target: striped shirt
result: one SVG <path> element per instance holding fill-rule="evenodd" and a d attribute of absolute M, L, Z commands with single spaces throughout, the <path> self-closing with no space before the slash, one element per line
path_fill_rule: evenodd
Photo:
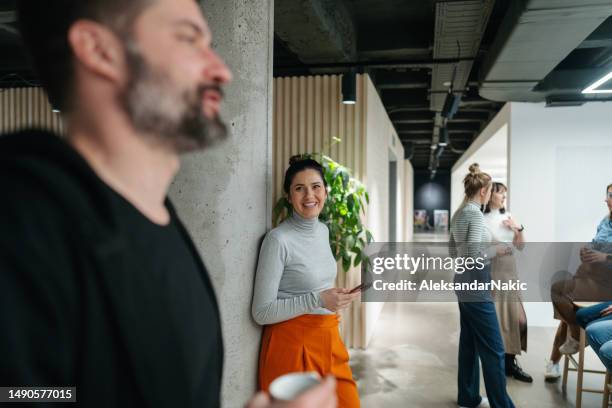
<path fill-rule="evenodd" d="M 449 252 L 452 257 L 469 257 L 473 258 L 480 257 L 486 257 L 485 263 L 488 263 L 492 257 L 496 255 L 495 248 L 490 245 L 491 240 L 491 236 L 486 226 L 485 220 L 479 204 L 473 201 L 469 201 L 460 208 L 454 216 L 451 222 L 449 246 Z"/>

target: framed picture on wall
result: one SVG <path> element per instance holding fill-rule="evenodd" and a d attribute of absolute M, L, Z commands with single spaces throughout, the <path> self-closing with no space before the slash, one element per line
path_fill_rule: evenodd
<path fill-rule="evenodd" d="M 449 214 L 448 210 L 443 210 L 435 209 L 434 212 L 434 228 L 437 230 L 444 230 L 444 231 L 448 230 L 449 218 Z"/>
<path fill-rule="evenodd" d="M 414 228 L 418 230 L 425 230 L 427 227 L 427 211 L 424 209 L 416 209 L 414 212 Z"/>

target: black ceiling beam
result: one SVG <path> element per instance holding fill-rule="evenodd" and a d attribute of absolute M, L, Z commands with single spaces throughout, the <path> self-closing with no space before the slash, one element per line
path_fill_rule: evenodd
<path fill-rule="evenodd" d="M 383 69 L 375 71 L 375 84 L 378 89 L 414 89 L 429 88 L 429 74 L 427 70 L 408 70 L 401 72 L 394 70 L 381 70 Z"/>
<path fill-rule="evenodd" d="M 406 105 L 413 105 L 417 103 L 425 103 L 427 100 L 427 89 L 386 89 L 381 92 L 381 98 L 383 103 L 387 108 Z"/>
<path fill-rule="evenodd" d="M 401 124 L 395 126 L 396 130 L 399 134 L 399 132 L 414 130 L 427 130 L 431 132 L 433 131 L 433 127 L 432 124 L 428 124 L 426 123 L 424 124 L 413 124 L 409 125 Z"/>
<path fill-rule="evenodd" d="M 488 108 L 481 106 L 475 107 L 477 106 L 463 106 L 459 108 L 458 114 L 470 112 L 482 113 L 486 113 L 488 114 L 493 113 L 497 113 L 499 109 L 496 108 L 498 107 L 492 107 Z"/>
<path fill-rule="evenodd" d="M 397 125 L 408 124 L 433 124 L 434 120 L 433 118 L 420 118 L 418 119 L 404 119 L 392 120 L 393 124 Z"/>
<path fill-rule="evenodd" d="M 453 119 L 448 121 L 447 123 L 449 124 L 458 123 L 478 123 L 480 124 L 486 121 L 486 119 L 477 119 L 463 118 L 459 118 L 453 117 Z"/>
<path fill-rule="evenodd" d="M 455 115 L 449 122 L 452 122 L 458 120 L 464 120 L 485 121 L 489 119 L 489 111 L 466 111 L 460 109 Z"/>
<path fill-rule="evenodd" d="M 494 106 L 503 105 L 503 102 L 500 102 L 483 99 L 477 98 L 471 99 L 467 99 L 465 98 L 461 100 L 460 107 L 472 107 L 479 106 L 477 107 L 488 106 Z"/>
<path fill-rule="evenodd" d="M 304 65 L 310 69 L 336 69 L 343 72 L 347 69 L 354 68 L 430 68 L 436 65 L 455 65 L 460 62 L 465 61 L 474 61 L 474 58 L 454 58 L 450 59 L 431 59 L 417 60 L 413 59 L 391 60 L 379 60 L 381 61 L 368 60 L 349 62 L 323 63 L 308 63 Z M 296 67 L 290 66 L 278 66 L 277 69 L 291 69 Z"/>
<path fill-rule="evenodd" d="M 379 89 L 429 89 L 429 82 L 405 82 L 401 83 L 397 82 L 396 83 L 378 84 L 377 82 L 376 87 Z"/>
<path fill-rule="evenodd" d="M 368 24 L 362 24 L 358 26 L 358 52 L 363 53 L 392 50 L 418 50 L 422 53 L 430 54 L 430 42 L 429 33 L 432 28 L 428 25 L 415 26 L 413 25 L 409 26 L 404 19 L 396 19 L 396 21 L 373 22 Z"/>
<path fill-rule="evenodd" d="M 397 131 L 398 137 L 403 138 L 410 137 L 410 135 L 425 135 L 429 135 L 433 134 L 433 128 L 428 130 L 426 129 L 417 129 L 411 130 L 407 129 L 405 130 Z M 469 132 L 461 130 L 457 131 L 450 131 L 451 137 L 453 139 L 472 139 L 477 132 Z"/>
<path fill-rule="evenodd" d="M 481 126 L 479 122 L 469 122 L 465 123 L 457 122 L 449 122 L 447 125 L 449 132 L 464 131 L 468 131 L 475 132 L 479 131 Z"/>
<path fill-rule="evenodd" d="M 427 130 L 425 129 L 407 130 L 397 131 L 398 136 L 399 135 L 418 135 L 429 134 L 433 134 L 433 127 Z"/>
<path fill-rule="evenodd" d="M 390 113 L 390 118 L 392 121 L 428 118 L 433 119 L 434 117 L 434 113 L 427 109 L 419 109 L 421 110 L 402 111 Z"/>

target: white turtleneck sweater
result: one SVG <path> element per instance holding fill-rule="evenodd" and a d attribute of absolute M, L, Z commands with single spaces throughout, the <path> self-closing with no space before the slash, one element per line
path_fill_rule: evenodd
<path fill-rule="evenodd" d="M 261 325 L 277 323 L 305 314 L 331 314 L 332 312 L 322 307 L 319 292 L 333 287 L 336 276 L 336 263 L 330 248 L 328 227 L 316 219 L 304 219 L 294 212 L 292 216 L 268 233 L 264 239 L 260 252 L 256 275 L 252 311 L 255 321 Z"/>

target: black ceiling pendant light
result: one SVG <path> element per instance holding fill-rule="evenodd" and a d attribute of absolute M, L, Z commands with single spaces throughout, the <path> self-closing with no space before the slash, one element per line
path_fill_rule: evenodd
<path fill-rule="evenodd" d="M 356 104 L 356 69 L 351 69 L 342 75 L 342 104 Z"/>

